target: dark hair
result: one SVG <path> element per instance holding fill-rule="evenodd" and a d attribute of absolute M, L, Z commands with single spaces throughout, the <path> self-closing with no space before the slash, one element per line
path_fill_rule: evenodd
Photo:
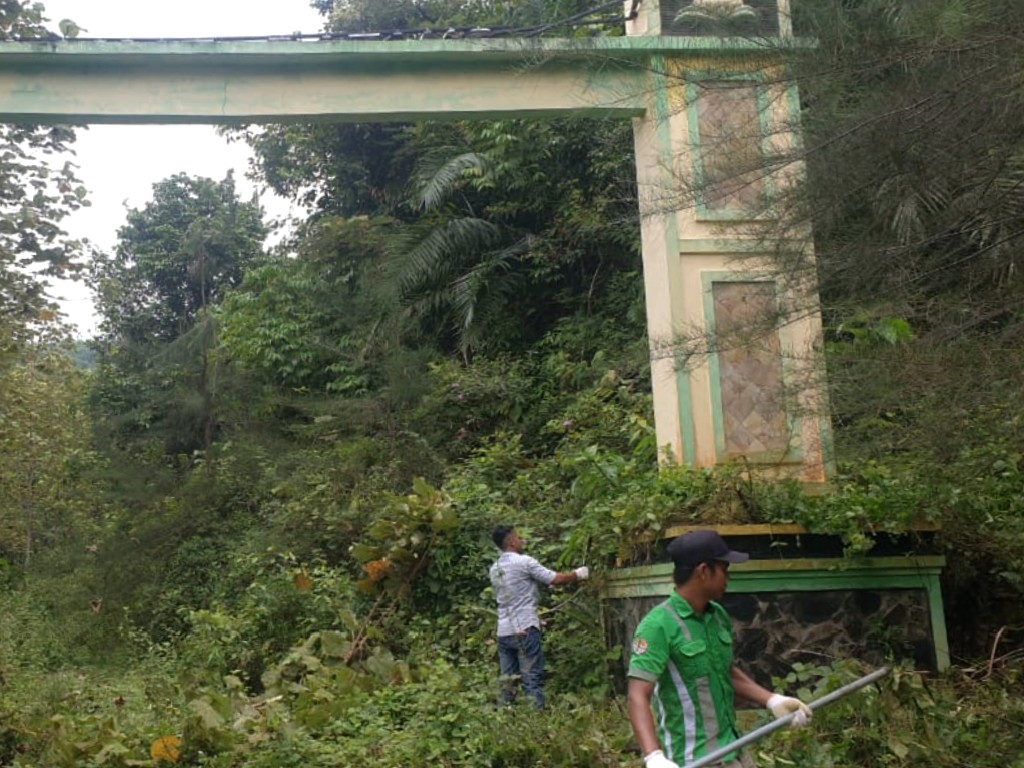
<path fill-rule="evenodd" d="M 499 549 L 505 549 L 506 538 L 515 530 L 515 526 L 507 525 L 499 525 L 494 530 L 492 536 L 492 540 Z"/>
<path fill-rule="evenodd" d="M 674 566 L 673 574 L 674 582 L 677 586 L 685 584 L 692 576 L 694 572 L 701 563 L 690 565 L 678 563 Z M 722 562 L 716 560 L 703 561 L 714 572 Z"/>

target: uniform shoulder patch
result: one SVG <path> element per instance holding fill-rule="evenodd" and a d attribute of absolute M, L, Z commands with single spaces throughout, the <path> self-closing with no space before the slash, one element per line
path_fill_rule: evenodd
<path fill-rule="evenodd" d="M 633 655 L 642 655 L 646 653 L 648 649 L 647 641 L 643 638 L 635 638 L 632 643 L 631 647 Z"/>

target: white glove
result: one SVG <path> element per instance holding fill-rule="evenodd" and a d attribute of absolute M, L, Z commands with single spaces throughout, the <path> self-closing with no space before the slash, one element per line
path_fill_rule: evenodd
<path fill-rule="evenodd" d="M 777 720 L 795 712 L 792 722 L 792 727 L 799 728 L 808 725 L 812 718 L 813 713 L 809 706 L 796 698 L 777 694 L 773 694 L 766 703 L 766 707 L 770 710 Z"/>
<path fill-rule="evenodd" d="M 580 582 L 589 578 L 589 568 L 586 566 L 582 566 L 575 569 L 574 572 L 577 578 Z"/>
<path fill-rule="evenodd" d="M 656 750 L 643 757 L 646 768 L 679 768 L 678 764 L 665 757 L 661 750 Z"/>

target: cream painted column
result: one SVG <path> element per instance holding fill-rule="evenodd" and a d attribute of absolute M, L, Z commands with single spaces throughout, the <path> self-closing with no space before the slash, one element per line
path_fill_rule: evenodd
<path fill-rule="evenodd" d="M 628 35 L 662 35 L 665 28 L 690 37 L 692 53 L 651 57 L 646 116 L 634 121 L 643 257 L 657 438 L 666 461 L 704 467 L 736 462 L 774 477 L 793 477 L 811 485 L 824 482 L 829 474 L 831 437 L 822 374 L 821 325 L 807 232 L 780 234 L 774 202 L 787 186 L 799 182 L 803 170 L 792 162 L 776 173 L 766 163 L 798 142 L 796 85 L 786 82 L 779 61 L 752 57 L 749 51 L 730 50 L 728 39 L 701 37 L 674 24 L 673 14 L 688 6 L 689 0 L 664 0 L 672 9 L 663 13 L 659 0 L 643 0 L 637 18 L 627 22 Z M 788 3 L 767 20 L 772 34 L 788 36 Z M 789 273 L 779 268 L 785 252 L 806 268 Z M 731 0 L 737 18 L 745 22 L 750 15 L 740 0 Z M 766 14 L 763 2 L 756 13 Z"/>
<path fill-rule="evenodd" d="M 669 86 L 665 70 L 666 60 L 662 55 L 651 59 L 650 84 L 646 94 L 646 115 L 633 121 L 640 216 L 648 334 L 652 342 L 651 366 L 656 435 L 664 460 L 695 464 L 695 447 L 687 377 L 679 374 L 671 345 L 681 321 L 681 288 L 683 284 L 679 254 L 677 224 L 673 204 L 665 202 L 666 192 L 675 189 L 677 171 L 674 167 L 673 128 L 669 107 Z M 657 0 L 645 0 L 640 3 L 638 17 L 627 22 L 627 34 L 633 36 L 658 36 L 661 29 L 660 9 Z M 633 0 L 625 0 L 627 15 L 632 10 Z"/>

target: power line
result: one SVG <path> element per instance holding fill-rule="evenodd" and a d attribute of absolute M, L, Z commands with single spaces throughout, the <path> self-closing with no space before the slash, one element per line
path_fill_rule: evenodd
<path fill-rule="evenodd" d="M 565 19 L 536 27 L 531 30 L 524 29 L 520 33 L 526 37 L 530 37 L 539 35 L 546 31 L 566 25 L 570 25 L 587 17 L 610 10 L 612 8 L 621 6 L 621 0 L 613 0 L 611 1 L 572 16 Z"/>

